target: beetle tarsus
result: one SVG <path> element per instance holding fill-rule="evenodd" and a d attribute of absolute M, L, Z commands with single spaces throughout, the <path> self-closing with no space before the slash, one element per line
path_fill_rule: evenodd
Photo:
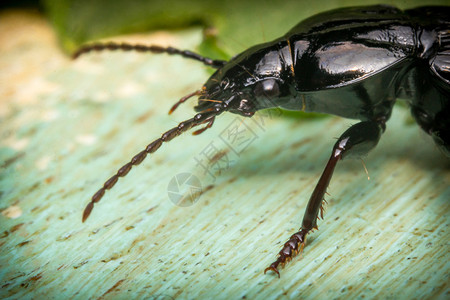
<path fill-rule="evenodd" d="M 278 270 L 279 265 L 283 266 L 293 258 L 293 257 L 302 252 L 306 242 L 306 236 L 309 231 L 310 230 L 302 229 L 301 230 L 292 235 L 284 245 L 280 252 L 279 252 L 277 260 L 270 265 L 269 267 L 264 270 L 264 275 L 268 271 L 272 271 L 276 273 L 280 279 L 280 274 Z"/>

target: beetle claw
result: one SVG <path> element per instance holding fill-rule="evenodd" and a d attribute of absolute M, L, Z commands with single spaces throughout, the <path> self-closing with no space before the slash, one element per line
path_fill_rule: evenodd
<path fill-rule="evenodd" d="M 278 276 L 278 278 L 280 278 L 280 274 L 277 268 L 272 265 L 270 266 L 264 270 L 264 274 L 266 274 L 267 271 L 271 271 L 275 272 Z"/>

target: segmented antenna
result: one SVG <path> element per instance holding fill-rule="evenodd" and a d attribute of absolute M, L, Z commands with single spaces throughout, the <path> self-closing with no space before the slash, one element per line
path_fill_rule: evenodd
<path fill-rule="evenodd" d="M 178 126 L 171 129 L 162 134 L 161 137 L 152 142 L 142 151 L 133 157 L 131 161 L 121 167 L 117 172 L 117 173 L 107 180 L 102 187 L 94 194 L 84 210 L 82 218 L 83 223 L 90 215 L 95 203 L 99 202 L 104 195 L 106 190 L 111 189 L 117 182 L 119 178 L 127 175 L 133 166 L 140 164 L 145 159 L 148 154 L 153 153 L 159 149 L 163 142 L 168 142 L 182 133 L 196 126 L 206 123 L 208 124 L 203 128 L 194 132 L 198 134 L 211 127 L 216 116 L 223 112 L 223 108 L 218 107 L 197 114 L 192 118 L 182 122 Z"/>
<path fill-rule="evenodd" d="M 164 47 L 152 45 L 146 45 L 122 43 L 109 42 L 107 43 L 97 43 L 83 46 L 75 52 L 72 56 L 75 59 L 81 55 L 93 51 L 113 50 L 132 51 L 145 52 L 149 52 L 157 54 L 164 53 L 171 55 L 179 55 L 183 57 L 196 60 L 201 62 L 208 66 L 215 68 L 220 68 L 224 66 L 227 62 L 223 60 L 214 60 L 200 55 L 196 53 L 192 52 L 188 50 L 180 50 L 176 48 L 170 47 Z"/>

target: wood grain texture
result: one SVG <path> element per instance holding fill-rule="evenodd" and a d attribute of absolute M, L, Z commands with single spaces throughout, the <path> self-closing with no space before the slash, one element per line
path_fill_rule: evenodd
<path fill-rule="evenodd" d="M 281 270 L 281 279 L 262 272 L 274 259 L 282 244 L 300 225 L 306 202 L 329 156 L 334 140 L 355 121 L 332 117 L 312 120 L 301 120 L 265 114 L 253 119 L 242 119 L 230 114 L 219 117 L 212 129 L 197 137 L 185 134 L 170 142 L 136 168 L 99 202 L 85 224 L 81 223 L 81 214 L 91 195 L 123 164 L 164 131 L 193 115 L 192 103 L 183 105 L 170 117 L 166 113 L 180 97 L 197 89 L 209 75 L 201 64 L 174 57 L 117 53 L 91 54 L 73 62 L 62 54 L 47 23 L 36 14 L 3 12 L 0 18 L 0 95 L 1 136 L 0 297 L 5 298 L 148 298 L 152 299 L 261 298 L 293 298 L 318 299 L 341 298 L 449 299 L 449 237 L 450 163 L 415 124 L 408 124 L 408 109 L 398 106 L 379 145 L 365 160 L 370 176 L 368 180 L 360 161 L 345 161 L 339 164 L 330 186 L 324 221 L 318 222 L 319 230 L 310 235 L 304 252 Z M 176 206 L 168 198 L 169 182 L 179 173 L 194 174 L 202 185 L 203 193 L 193 205 Z M 137 41 L 193 49 L 202 37 L 199 29 L 177 33 L 158 33 L 146 36 L 122 37 L 118 40 Z M 246 129 L 244 140 L 230 142 L 235 128 Z M 206 173 L 198 162 L 206 163 Z"/>

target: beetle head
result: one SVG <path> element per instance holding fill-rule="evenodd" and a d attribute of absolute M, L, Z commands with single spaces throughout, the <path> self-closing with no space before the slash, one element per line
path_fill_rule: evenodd
<path fill-rule="evenodd" d="M 226 111 L 249 117 L 251 117 L 257 110 L 280 106 L 277 102 L 282 94 L 280 87 L 282 85 L 279 79 L 272 77 L 262 77 L 258 78 L 248 73 L 245 69 L 239 68 L 241 72 L 236 72 L 236 67 L 226 72 L 217 71 L 214 75 L 213 74 L 203 87 L 198 104 L 194 109 L 199 112 L 219 107 Z"/>

